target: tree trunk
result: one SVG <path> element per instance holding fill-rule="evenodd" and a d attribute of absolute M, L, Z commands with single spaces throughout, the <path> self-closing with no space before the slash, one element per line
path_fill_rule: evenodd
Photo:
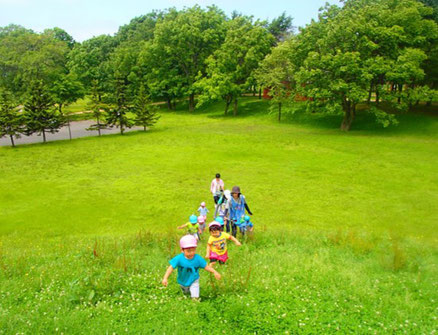
<path fill-rule="evenodd" d="M 98 132 L 98 136 L 101 136 L 100 122 L 100 118 L 98 117 L 97 116 L 97 120 Z"/>
<path fill-rule="evenodd" d="M 255 84 L 252 88 L 253 93 L 253 97 L 255 97 L 256 93 L 256 87 Z"/>
<path fill-rule="evenodd" d="M 191 95 L 190 93 L 189 100 L 189 111 L 192 112 L 194 111 L 195 105 L 195 96 L 193 92 Z"/>
<path fill-rule="evenodd" d="M 281 114 L 282 104 L 280 101 L 278 104 L 278 113 L 279 111 L 278 116 L 278 120 L 280 123 L 281 119 Z"/>
<path fill-rule="evenodd" d="M 13 140 L 13 135 L 10 135 L 10 136 L 12 147 L 15 147 L 14 138 Z"/>
<path fill-rule="evenodd" d="M 376 100 L 376 105 L 379 105 L 380 100 L 379 89 L 377 85 L 376 88 L 376 98 L 375 102 Z"/>
<path fill-rule="evenodd" d="M 262 89 L 260 86 L 259 91 L 259 99 L 261 99 L 262 95 Z"/>
<path fill-rule="evenodd" d="M 170 98 L 171 97 L 167 97 L 167 103 L 168 109 L 172 110 L 172 102 Z"/>
<path fill-rule="evenodd" d="M 144 126 L 144 130 L 146 133 L 146 126 Z"/>
<path fill-rule="evenodd" d="M 43 142 L 46 143 L 46 139 L 45 130 L 42 131 L 43 137 Z"/>
<path fill-rule="evenodd" d="M 398 90 L 400 94 L 397 100 L 397 103 L 400 104 L 401 102 L 401 96 L 403 85 L 399 84 L 398 86 Z"/>
<path fill-rule="evenodd" d="M 72 140 L 72 135 L 71 130 L 70 121 L 71 120 L 67 119 L 67 122 L 69 134 L 69 139 Z"/>
<path fill-rule="evenodd" d="M 226 99 L 225 113 L 223 114 L 227 115 L 228 113 L 229 106 L 231 103 L 232 102 L 232 98 L 228 97 L 226 97 L 225 101 Z"/>
<path fill-rule="evenodd" d="M 344 131 L 349 131 L 352 123 L 354 119 L 355 113 L 355 106 L 354 104 L 352 109 L 351 102 L 349 101 L 344 101 L 343 104 L 344 114 L 344 118 L 341 125 L 341 130 Z"/>
<path fill-rule="evenodd" d="M 373 84 L 371 81 L 370 85 L 369 92 L 367 100 L 367 104 L 370 104 L 372 93 Z"/>
<path fill-rule="evenodd" d="M 233 116 L 236 116 L 237 115 L 238 101 L 237 96 L 234 100 L 233 111 Z"/>

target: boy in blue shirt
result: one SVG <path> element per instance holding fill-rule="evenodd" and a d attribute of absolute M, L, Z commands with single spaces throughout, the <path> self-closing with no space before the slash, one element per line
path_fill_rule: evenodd
<path fill-rule="evenodd" d="M 184 235 L 180 241 L 180 245 L 182 253 L 176 256 L 169 261 L 170 265 L 167 270 L 163 278 L 162 283 L 166 288 L 168 284 L 168 278 L 175 268 L 178 268 L 178 274 L 177 281 L 180 285 L 183 292 L 188 294 L 189 292 L 192 298 L 199 298 L 200 287 L 199 286 L 199 268 L 202 268 L 209 272 L 213 273 L 217 280 L 221 280 L 221 275 L 209 265 L 207 263 L 202 257 L 196 254 L 197 242 L 196 238 L 191 235 Z"/>

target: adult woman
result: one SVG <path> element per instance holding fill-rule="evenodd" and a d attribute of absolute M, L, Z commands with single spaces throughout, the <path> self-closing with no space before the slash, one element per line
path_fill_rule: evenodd
<path fill-rule="evenodd" d="M 235 237 L 237 233 L 237 228 L 236 223 L 240 222 L 241 218 L 245 216 L 245 208 L 249 215 L 253 215 L 249 208 L 244 195 L 241 193 L 239 185 L 232 188 L 230 199 L 227 201 L 225 218 L 229 212 L 229 221 L 231 222 L 232 234 Z M 227 230 L 229 229 L 227 223 Z"/>
<path fill-rule="evenodd" d="M 219 173 L 217 173 L 215 179 L 212 180 L 210 190 L 213 196 L 215 204 L 217 204 L 222 192 L 224 191 L 224 183 Z"/>

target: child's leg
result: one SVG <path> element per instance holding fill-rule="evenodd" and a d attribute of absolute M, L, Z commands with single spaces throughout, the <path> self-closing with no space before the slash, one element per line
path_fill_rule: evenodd
<path fill-rule="evenodd" d="M 189 294 L 190 292 L 190 287 L 188 287 L 180 285 L 181 289 L 184 294 Z"/>
<path fill-rule="evenodd" d="M 191 298 L 199 298 L 200 292 L 200 290 L 199 279 L 198 279 L 194 281 L 189 288 L 190 290 Z"/>
<path fill-rule="evenodd" d="M 231 224 L 232 228 L 232 233 L 233 237 L 236 237 L 237 233 L 237 227 L 234 221 L 233 220 Z"/>
<path fill-rule="evenodd" d="M 226 232 L 229 233 L 230 231 L 230 222 L 228 219 L 226 222 Z"/>

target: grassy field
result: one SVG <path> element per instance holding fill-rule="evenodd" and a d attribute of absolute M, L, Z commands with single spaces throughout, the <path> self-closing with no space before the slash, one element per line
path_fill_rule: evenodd
<path fill-rule="evenodd" d="M 438 177 L 436 170 L 438 159 L 438 119 L 434 115 L 419 113 L 399 115 L 399 126 L 382 129 L 367 114 L 359 115 L 350 133 L 341 133 L 338 129 L 341 120 L 336 116 L 295 114 L 278 123 L 275 115 L 266 115 L 267 103 L 249 97 L 241 102 L 239 117 L 223 117 L 221 104 L 213 105 L 191 114 L 182 109 L 175 112 L 163 111 L 161 119 L 153 131 L 47 143 L 0 149 L 0 333 L 162 333 L 244 333 L 297 333 L 310 334 L 333 333 L 434 333 L 437 327 L 438 275 L 437 265 Z M 208 185 L 216 172 L 221 172 L 227 188 L 240 185 L 254 214 L 255 234 L 240 247 L 230 246 L 230 263 L 218 269 L 224 276 L 219 284 L 205 272 L 201 273 L 201 303 L 185 299 L 180 292 L 173 273 L 168 289 L 159 285 L 169 259 L 178 253 L 177 242 L 182 233 L 176 230 L 205 200 L 210 211 L 214 209 Z M 205 255 L 205 241 L 201 241 L 199 254 Z"/>

